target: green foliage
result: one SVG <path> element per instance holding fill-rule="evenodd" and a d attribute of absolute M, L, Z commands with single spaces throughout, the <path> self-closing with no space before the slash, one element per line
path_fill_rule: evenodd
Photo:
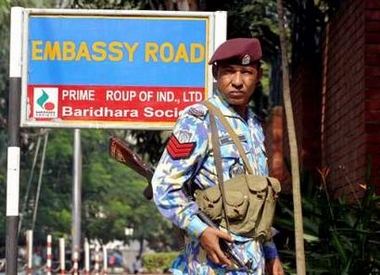
<path fill-rule="evenodd" d="M 164 252 L 160 253 L 151 253 L 144 255 L 142 259 L 143 265 L 147 270 L 149 272 L 159 273 L 166 272 L 169 268 L 174 260 L 178 255 L 178 253 L 176 252 Z"/>
<path fill-rule="evenodd" d="M 98 9 L 143 9 L 147 7 L 148 1 L 130 0 L 95 0 L 97 1 L 89 0 L 73 0 L 71 6 L 74 8 Z"/>
<path fill-rule="evenodd" d="M 319 187 L 309 180 L 303 183 L 303 214 L 306 261 L 308 274 L 313 275 L 321 274 L 326 275 L 354 275 L 358 274 L 369 275 L 379 274 L 380 268 L 380 227 L 380 197 L 375 194 L 372 186 L 368 186 L 361 200 L 348 203 L 344 198 L 330 198 L 325 189 L 324 179 Z M 277 241 L 281 250 L 281 254 L 287 268 L 288 274 L 295 274 L 294 258 L 295 254 L 294 247 L 293 212 L 292 199 L 284 194 L 280 199 L 278 208 L 279 212 L 275 221 L 275 225 L 280 231 Z"/>
<path fill-rule="evenodd" d="M 9 71 L 9 36 L 10 30 L 9 32 L 10 17 L 9 4 L 5 1 L 2 0 L 0 3 L 0 61 L 1 59 L 0 66 L 0 131 L 6 124 L 7 110 L 6 106 L 7 98 L 8 83 Z"/>
<path fill-rule="evenodd" d="M 110 158 L 108 154 L 108 140 L 109 136 L 104 130 L 81 130 L 82 164 L 82 197 L 81 201 L 82 219 L 81 227 L 83 234 L 83 238 L 96 239 L 104 243 L 117 239 L 127 241 L 131 239 L 145 239 L 157 250 L 167 250 L 171 247 L 175 247 L 173 234 L 170 233 L 171 224 L 163 219 L 152 202 L 145 199 L 142 193 L 147 184 L 137 173 Z M 48 141 L 42 178 L 35 231 L 35 242 L 44 242 L 47 234 L 51 234 L 55 237 L 70 236 L 72 219 L 71 215 L 73 179 L 73 131 L 65 129 L 53 129 L 48 131 Z M 37 196 L 37 176 L 42 165 L 42 149 L 40 148 L 34 174 L 31 181 L 29 196 L 25 202 L 28 207 L 23 215 L 22 232 L 31 228 L 33 213 Z M 22 156 L 24 165 L 20 185 L 21 202 L 24 203 L 24 195 L 28 187 L 27 179 L 32 168 L 32 160 L 37 149 L 36 142 L 37 136 L 32 136 L 29 141 L 31 149 L 25 152 Z M 133 236 L 125 237 L 125 228 L 134 228 Z M 41 136 L 41 148 L 43 144 L 44 136 Z"/>

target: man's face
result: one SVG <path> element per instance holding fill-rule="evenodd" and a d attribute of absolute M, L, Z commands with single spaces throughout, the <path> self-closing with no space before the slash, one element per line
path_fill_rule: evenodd
<path fill-rule="evenodd" d="M 252 95 L 261 75 L 261 71 L 257 64 L 247 66 L 237 65 L 223 64 L 219 64 L 216 68 L 215 76 L 217 81 L 217 85 L 218 89 L 224 98 L 230 105 L 235 106 L 246 106 L 249 100 Z"/>

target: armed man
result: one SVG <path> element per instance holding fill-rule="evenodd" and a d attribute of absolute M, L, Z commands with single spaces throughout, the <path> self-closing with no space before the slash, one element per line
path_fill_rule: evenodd
<path fill-rule="evenodd" d="M 271 232 L 275 201 L 280 188 L 279 181 L 268 177 L 267 160 L 264 145 L 264 134 L 258 117 L 247 107 L 262 74 L 260 65 L 262 56 L 261 45 L 257 39 L 247 38 L 235 38 L 222 43 L 214 53 L 209 62 L 218 88 L 211 97 L 204 102 L 187 107 L 178 119 L 154 174 L 152 181 L 154 201 L 161 214 L 185 232 L 185 245 L 183 250 L 173 263 L 170 270 L 172 274 L 227 274 L 231 275 L 246 274 L 260 275 L 265 274 L 284 275 L 283 270 Z"/>

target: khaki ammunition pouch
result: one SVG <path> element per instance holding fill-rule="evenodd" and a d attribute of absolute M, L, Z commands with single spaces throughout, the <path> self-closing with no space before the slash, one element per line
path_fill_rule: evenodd
<path fill-rule="evenodd" d="M 211 103 L 205 102 L 210 111 L 210 121 L 214 154 L 218 178 L 218 185 L 202 190 L 196 190 L 194 194 L 195 199 L 201 211 L 205 213 L 208 217 L 228 230 L 238 235 L 262 239 L 271 239 L 271 231 L 278 194 L 281 190 L 280 182 L 276 178 L 256 175 L 252 175 L 253 171 L 243 150 L 239 140 L 227 122 L 221 118 L 214 106 L 210 106 Z M 219 117 L 234 141 L 249 173 L 238 175 L 226 181 L 223 181 L 221 163 L 220 149 L 219 147 L 214 112 Z"/>
<path fill-rule="evenodd" d="M 215 186 L 202 190 L 195 190 L 195 199 L 201 211 L 211 218 L 211 219 L 227 229 L 228 225 L 230 231 L 238 235 L 249 237 L 270 239 L 271 235 L 271 229 L 273 221 L 276 203 L 277 198 L 281 188 L 279 181 L 275 178 L 243 174 L 224 182 L 224 190 L 226 194 L 226 199 L 225 210 L 227 218 L 223 217 L 223 206 L 222 197 L 219 186 Z"/>

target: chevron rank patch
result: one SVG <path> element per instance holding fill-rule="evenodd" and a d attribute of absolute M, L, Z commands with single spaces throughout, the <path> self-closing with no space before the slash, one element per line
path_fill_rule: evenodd
<path fill-rule="evenodd" d="M 188 114 L 203 120 L 206 114 L 207 114 L 207 110 L 198 109 L 196 108 L 192 107 L 188 110 Z"/>
<path fill-rule="evenodd" d="M 172 134 L 169 139 L 167 147 L 167 151 L 171 158 L 175 160 L 180 159 L 189 158 L 193 151 L 195 147 L 195 142 L 189 142 L 177 139 L 177 137 L 173 134 Z"/>

